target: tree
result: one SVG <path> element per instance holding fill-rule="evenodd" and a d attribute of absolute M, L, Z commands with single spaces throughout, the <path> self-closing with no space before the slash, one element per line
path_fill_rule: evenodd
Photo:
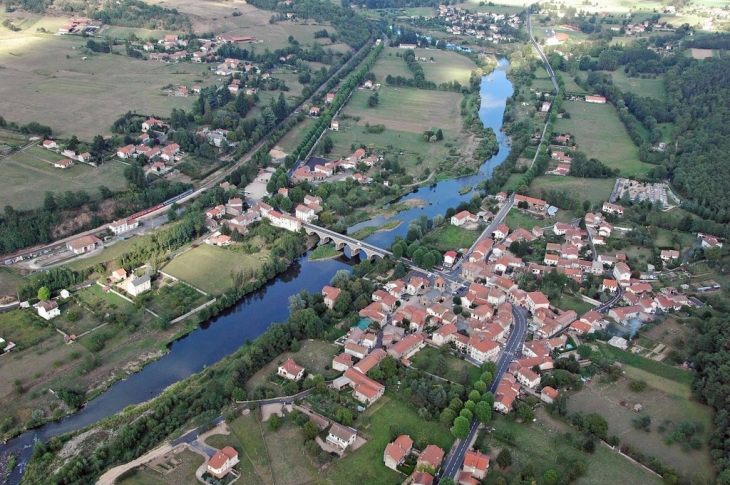
<path fill-rule="evenodd" d="M 468 436 L 469 432 L 470 424 L 468 419 L 462 416 L 460 416 L 455 418 L 453 428 L 452 426 L 451 431 L 455 438 L 460 439 L 464 439 Z"/>
<path fill-rule="evenodd" d="M 332 150 L 334 147 L 334 143 L 330 136 L 328 136 L 324 138 L 323 143 L 323 150 L 325 154 L 329 154 Z"/>
<path fill-rule="evenodd" d="M 304 424 L 303 428 L 303 432 L 305 440 L 306 441 L 312 440 L 316 438 L 319 433 L 319 429 L 317 425 L 313 420 L 309 420 Z"/>
<path fill-rule="evenodd" d="M 44 301 L 49 299 L 51 295 L 51 293 L 48 287 L 44 286 L 43 286 L 39 288 L 37 296 L 40 301 Z"/>
<path fill-rule="evenodd" d="M 438 141 L 442 141 L 444 137 L 442 129 L 439 128 L 436 132 L 436 140 Z"/>
<path fill-rule="evenodd" d="M 596 413 L 591 413 L 585 417 L 583 426 L 584 430 L 592 434 L 601 439 L 605 439 L 607 435 L 608 428 L 608 424 L 606 420 L 600 414 Z"/>
<path fill-rule="evenodd" d="M 269 418 L 268 423 L 268 427 L 270 431 L 274 431 L 278 430 L 281 426 L 282 422 L 281 423 L 281 418 L 276 414 L 272 414 Z"/>
<path fill-rule="evenodd" d="M 498 455 L 496 460 L 498 465 L 501 469 L 505 469 L 512 465 L 512 460 L 511 453 L 508 448 L 503 448 Z"/>
<path fill-rule="evenodd" d="M 352 413 L 348 408 L 340 407 L 337 411 L 335 415 L 335 420 L 341 424 L 348 426 L 352 423 L 353 418 Z"/>
<path fill-rule="evenodd" d="M 290 346 L 290 351 L 293 352 L 298 352 L 300 349 L 300 345 L 297 339 L 293 339 Z"/>
<path fill-rule="evenodd" d="M 552 469 L 548 469 L 543 475 L 543 479 L 546 484 L 547 485 L 554 485 L 557 483 L 558 479 L 558 475 L 556 471 Z"/>
<path fill-rule="evenodd" d="M 533 421 L 535 417 L 534 412 L 530 406 L 526 405 L 521 405 L 517 412 L 517 413 L 521 420 L 525 423 L 529 423 Z"/>
<path fill-rule="evenodd" d="M 484 401 L 479 401 L 475 407 L 474 412 L 477 418 L 481 423 L 485 424 L 492 420 L 492 410 L 490 406 Z"/>

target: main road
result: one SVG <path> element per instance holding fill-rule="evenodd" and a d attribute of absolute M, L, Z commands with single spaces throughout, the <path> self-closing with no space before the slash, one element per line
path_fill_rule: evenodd
<path fill-rule="evenodd" d="M 556 93 L 560 90 L 553 70 L 546 56 L 541 49 L 539 45 L 535 40 L 532 34 L 531 23 L 531 14 L 530 7 L 527 7 L 526 13 L 528 18 L 526 19 L 531 42 L 534 47 L 537 51 L 542 60 L 549 75 L 554 88 Z"/>
<path fill-rule="evenodd" d="M 505 346 L 497 361 L 497 370 L 489 387 L 488 391 L 495 394 L 500 381 L 507 370 L 512 360 L 521 354 L 521 348 L 526 336 L 527 330 L 527 324 L 525 310 L 514 306 L 512 311 L 514 321 L 512 330 L 508 338 Z M 475 417 L 471 424 L 468 435 L 465 439 L 461 440 L 457 446 L 447 457 L 441 472 L 441 478 L 446 477 L 455 478 L 461 468 L 465 454 L 468 450 L 478 429 L 479 422 Z"/>

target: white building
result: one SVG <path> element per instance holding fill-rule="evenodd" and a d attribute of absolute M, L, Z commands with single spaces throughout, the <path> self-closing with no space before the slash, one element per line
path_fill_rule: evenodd
<path fill-rule="evenodd" d="M 57 303 L 51 300 L 44 300 L 36 304 L 36 308 L 39 316 L 40 316 L 46 320 L 50 320 L 55 317 L 60 315 L 60 310 Z"/>

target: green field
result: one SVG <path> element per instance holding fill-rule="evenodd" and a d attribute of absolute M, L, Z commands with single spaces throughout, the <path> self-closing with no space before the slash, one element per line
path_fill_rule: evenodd
<path fill-rule="evenodd" d="M 98 194 L 97 188 L 103 184 L 113 190 L 123 189 L 126 185 L 123 173 L 124 165 L 116 161 L 108 162 L 97 168 L 78 163 L 67 169 L 54 168 L 51 162 L 63 159 L 60 155 L 38 147 L 32 147 L 22 152 L 17 152 L 4 159 L 0 159 L 3 175 L 0 185 L 0 205 L 12 205 L 17 210 L 34 208 L 42 206 L 45 192 L 63 193 L 68 190 L 77 191 L 83 189 L 96 198 Z"/>
<path fill-rule="evenodd" d="M 15 301 L 17 298 L 17 287 L 25 282 L 25 280 L 8 269 L 0 268 L 0 300 L 1 302 L 3 297 L 7 297 L 9 302 Z"/>
<path fill-rule="evenodd" d="M 692 373 L 663 363 L 654 361 L 626 351 L 610 346 L 604 345 L 600 345 L 600 350 L 603 355 L 629 366 L 635 367 L 651 373 L 663 378 L 677 382 L 686 385 L 690 385 L 692 381 Z"/>
<path fill-rule="evenodd" d="M 529 194 L 535 197 L 543 198 L 545 193 L 554 190 L 567 192 L 581 203 L 585 200 L 589 200 L 594 207 L 596 207 L 607 201 L 611 194 L 616 180 L 612 178 L 605 179 L 583 178 L 552 176 L 541 176 L 533 180 L 529 190 Z"/>
<path fill-rule="evenodd" d="M 111 262 L 122 255 L 130 251 L 131 249 L 140 239 L 133 237 L 133 238 L 122 240 L 118 240 L 104 247 L 103 251 L 91 257 L 81 257 L 75 259 L 67 265 L 70 268 L 76 270 L 80 270 L 94 266 L 100 263 L 104 263 Z"/>
<path fill-rule="evenodd" d="M 377 82 L 384 84 L 388 74 L 394 77 L 401 76 L 408 78 L 413 78 L 413 75 L 403 58 L 396 56 L 396 52 L 401 54 L 405 51 L 403 49 L 386 47 L 382 52 L 373 66 L 372 71 L 375 74 Z"/>
<path fill-rule="evenodd" d="M 505 222 L 510 229 L 514 230 L 518 228 L 522 228 L 530 231 L 534 226 L 545 227 L 553 224 L 553 221 L 549 220 L 539 220 L 533 217 L 529 213 L 524 213 L 516 208 L 514 206 L 508 213 L 505 219 Z"/>
<path fill-rule="evenodd" d="M 555 124 L 555 131 L 562 133 L 568 132 L 574 136 L 578 145 L 578 149 L 584 152 L 590 158 L 597 158 L 609 167 L 620 169 L 620 176 L 627 177 L 645 174 L 652 166 L 638 160 L 638 149 L 632 142 L 619 118 L 615 108 L 609 104 L 596 104 L 573 101 L 564 101 L 563 106 L 571 115 L 570 119 L 558 119 Z"/>
<path fill-rule="evenodd" d="M 423 243 L 440 251 L 448 251 L 452 250 L 457 251 L 463 248 L 468 248 L 474 243 L 481 233 L 481 230 L 468 230 L 448 224 L 445 224 L 444 226 L 423 237 Z"/>
<path fill-rule="evenodd" d="M 413 439 L 415 443 L 423 442 L 437 445 L 446 451 L 450 449 L 454 439 L 450 432 L 437 423 L 422 421 L 414 407 L 387 393 L 367 410 L 355 423 L 358 430 L 369 441 L 355 452 L 334 463 L 326 474 L 330 482 L 337 485 L 354 483 L 369 484 L 385 484 L 402 483 L 403 476 L 385 466 L 383 462 L 383 451 L 391 440 L 390 427 L 396 425 Z"/>
<path fill-rule="evenodd" d="M 463 85 L 468 85 L 471 74 L 478 67 L 470 58 L 453 51 L 445 51 L 433 49 L 415 49 L 416 57 L 428 59 L 428 62 L 420 62 L 425 74 L 427 80 L 439 84 L 456 80 Z M 432 57 L 435 62 L 430 62 Z"/>
<path fill-rule="evenodd" d="M 232 433 L 240 444 L 243 453 L 252 465 L 255 471 L 265 484 L 273 484 L 272 472 L 269 463 L 268 454 L 265 445 L 259 420 L 258 413 L 252 412 L 239 417 L 228 425 Z"/>
<path fill-rule="evenodd" d="M 510 450 L 513 464 L 506 472 L 512 476 L 526 464 L 531 462 L 540 478 L 549 469 L 557 470 L 559 476 L 565 476 L 574 461 L 581 460 L 586 464 L 586 474 L 575 481 L 576 485 L 614 485 L 618 483 L 626 483 L 648 485 L 658 485 L 662 483 L 661 479 L 651 474 L 605 447 L 599 444 L 594 454 L 589 455 L 577 450 L 572 444 L 573 435 L 579 432 L 564 423 L 550 418 L 544 411 L 537 411 L 537 422 L 527 425 L 521 424 L 501 416 L 492 421 L 494 431 L 488 439 L 490 450 L 490 457 L 494 460 L 500 450 L 506 447 Z M 504 470 L 500 470 L 495 464 L 492 477 L 505 474 Z"/>
<path fill-rule="evenodd" d="M 610 72 L 604 71 L 604 73 L 611 74 L 615 86 L 619 88 L 622 92 L 631 92 L 638 95 L 663 100 L 666 96 L 663 77 L 660 76 L 655 79 L 643 79 L 639 77 L 629 77 L 621 70 L 618 70 Z"/>
<path fill-rule="evenodd" d="M 580 316 L 594 309 L 594 305 L 591 304 L 574 295 L 569 295 L 566 293 L 564 293 L 559 301 L 554 304 L 562 310 L 573 310 Z"/>
<path fill-rule="evenodd" d="M 317 121 L 313 118 L 306 118 L 305 120 L 298 124 L 290 131 L 278 142 L 277 146 L 281 148 L 281 150 L 287 153 L 291 153 L 301 142 L 309 132 L 310 127 Z"/>
<path fill-rule="evenodd" d="M 297 352 L 286 352 L 281 354 L 276 358 L 251 377 L 246 384 L 246 390 L 251 391 L 260 386 L 267 385 L 275 386 L 269 381 L 269 377 L 277 372 L 278 366 L 283 362 L 290 358 L 294 359 L 297 363 L 305 368 L 307 372 L 314 375 L 319 374 L 323 375 L 327 379 L 331 379 L 337 376 L 341 372 L 328 368 L 331 366 L 333 357 L 341 352 L 341 348 L 330 343 L 316 340 L 309 340 L 300 342 L 300 350 Z"/>
<path fill-rule="evenodd" d="M 190 250 L 175 258 L 163 268 L 164 272 L 182 280 L 210 294 L 220 294 L 232 284 L 231 273 L 250 268 L 259 268 L 268 258 L 268 251 L 263 251 L 251 255 L 228 249 L 203 244 Z"/>
<path fill-rule="evenodd" d="M 663 441 L 681 421 L 690 421 L 699 424 L 701 440 L 705 443 L 712 428 L 712 411 L 709 407 L 672 394 L 666 394 L 661 390 L 654 388 L 651 380 L 645 381 L 650 384 L 645 390 L 637 393 L 630 390 L 628 379 L 621 379 L 617 382 L 607 383 L 595 381 L 586 386 L 582 391 L 571 395 L 568 401 L 568 408 L 570 412 L 589 409 L 602 415 L 609 423 L 609 435 L 616 435 L 620 437 L 622 445 L 632 445 L 639 451 L 648 455 L 657 457 L 661 462 L 676 469 L 686 476 L 700 470 L 707 478 L 714 475 L 706 444 L 701 450 L 691 451 L 683 451 L 679 444 L 668 445 Z M 638 416 L 632 408 L 635 403 L 641 403 L 644 407 L 640 414 L 651 417 L 651 432 L 635 429 L 631 421 Z M 658 427 L 663 424 L 667 430 L 663 432 Z M 622 401 L 630 404 L 626 407 L 621 405 Z"/>
<path fill-rule="evenodd" d="M 431 347 L 426 347 L 413 356 L 411 360 L 413 367 L 445 378 L 451 381 L 463 384 L 470 382 L 474 382 L 480 379 L 481 373 L 481 369 L 449 353 L 446 347 L 441 348 L 447 352 Z"/>

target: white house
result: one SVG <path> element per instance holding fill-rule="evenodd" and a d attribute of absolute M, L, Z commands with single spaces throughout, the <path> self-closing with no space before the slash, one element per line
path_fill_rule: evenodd
<path fill-rule="evenodd" d="M 218 478 L 224 478 L 234 466 L 239 463 L 238 453 L 234 448 L 227 446 L 222 449 L 217 451 L 207 464 L 207 471 L 212 475 Z"/>
<path fill-rule="evenodd" d="M 39 316 L 40 316 L 46 320 L 50 320 L 55 317 L 60 315 L 60 310 L 57 303 L 51 300 L 44 300 L 36 304 L 36 308 Z"/>
<path fill-rule="evenodd" d="M 127 292 L 131 295 L 135 297 L 151 289 L 151 280 L 150 276 L 146 274 L 144 276 L 131 279 L 127 284 Z"/>
<path fill-rule="evenodd" d="M 115 221 L 109 225 L 109 229 L 116 235 L 118 235 L 127 232 L 136 228 L 139 226 L 139 221 L 135 219 L 136 220 L 131 221 L 127 219 L 121 219 L 123 220 Z"/>
<path fill-rule="evenodd" d="M 300 380 L 303 376 L 305 371 L 304 367 L 300 366 L 292 359 L 289 359 L 279 366 L 277 373 L 280 376 L 290 380 L 296 381 Z"/>
<path fill-rule="evenodd" d="M 328 433 L 326 441 L 338 447 L 343 451 L 350 445 L 355 443 L 357 436 L 357 432 L 352 428 L 333 423 Z"/>

